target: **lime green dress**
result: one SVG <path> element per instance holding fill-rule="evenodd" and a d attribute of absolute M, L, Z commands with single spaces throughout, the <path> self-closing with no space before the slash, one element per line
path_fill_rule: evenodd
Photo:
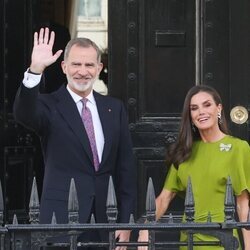
<path fill-rule="evenodd" d="M 211 213 L 212 222 L 224 222 L 224 204 L 226 183 L 229 175 L 231 177 L 232 185 L 235 195 L 239 195 L 244 190 L 250 191 L 250 148 L 247 142 L 231 136 L 226 136 L 222 139 L 213 143 L 206 143 L 200 140 L 195 142 L 192 149 L 192 153 L 189 159 L 179 165 L 177 170 L 174 166 L 171 166 L 165 181 L 164 188 L 174 192 L 185 192 L 187 185 L 188 177 L 190 176 L 193 190 L 195 205 L 195 222 L 206 222 L 207 220 L 208 213 Z M 216 238 L 200 234 L 194 234 L 194 241 L 216 241 Z M 195 250 L 224 249 L 223 247 L 215 246 L 200 247 L 196 245 Z M 187 238 L 185 233 L 181 233 L 181 241 L 185 241 Z M 236 230 L 234 234 L 238 237 Z M 186 249 L 186 247 L 182 247 L 179 249 Z"/>

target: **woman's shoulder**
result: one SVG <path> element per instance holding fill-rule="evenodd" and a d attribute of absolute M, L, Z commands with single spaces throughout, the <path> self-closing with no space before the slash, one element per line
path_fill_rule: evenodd
<path fill-rule="evenodd" d="M 232 145 L 232 147 L 237 148 L 241 150 L 243 149 L 249 152 L 250 152 L 250 147 L 248 142 L 247 141 L 234 136 L 229 135 L 225 137 L 224 143 L 227 143 Z"/>
<path fill-rule="evenodd" d="M 224 139 L 224 141 L 235 143 L 237 143 L 239 145 L 248 145 L 249 147 L 249 143 L 245 140 L 239 138 L 231 135 L 227 135 Z"/>

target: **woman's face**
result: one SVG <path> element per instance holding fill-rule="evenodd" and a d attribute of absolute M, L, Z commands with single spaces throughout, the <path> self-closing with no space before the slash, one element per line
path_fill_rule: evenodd
<path fill-rule="evenodd" d="M 190 103 L 190 113 L 193 124 L 197 127 L 199 131 L 209 130 L 210 129 L 219 128 L 218 123 L 218 113 L 221 113 L 222 108 L 221 104 L 217 105 L 214 100 L 212 96 L 209 93 L 205 92 L 200 92 L 192 96 Z"/>

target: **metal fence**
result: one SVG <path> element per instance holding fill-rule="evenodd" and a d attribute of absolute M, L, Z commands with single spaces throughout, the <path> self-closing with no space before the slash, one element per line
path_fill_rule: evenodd
<path fill-rule="evenodd" d="M 220 223 L 212 222 L 210 214 L 208 214 L 206 223 L 198 223 L 194 222 L 194 218 L 195 208 L 191 181 L 189 178 L 185 201 L 185 208 L 184 213 L 187 221 L 182 222 L 170 214 L 167 216 L 167 220 L 163 222 L 155 220 L 155 194 L 152 179 L 149 178 L 146 201 L 146 213 L 145 218 L 147 223 L 140 220 L 136 223 L 132 214 L 129 223 L 116 223 L 118 211 L 115 193 L 112 178 L 110 177 L 107 199 L 107 212 L 108 223 L 95 223 L 95 218 L 92 216 L 90 223 L 83 224 L 78 221 L 79 214 L 78 213 L 79 209 L 76 189 L 74 181 L 72 178 L 69 192 L 68 211 L 68 224 L 57 224 L 55 213 L 52 218 L 51 224 L 39 224 L 39 211 L 40 207 L 35 177 L 34 179 L 30 198 L 29 211 L 30 224 L 18 224 L 18 218 L 14 215 L 12 224 L 4 224 L 3 197 L 1 187 L 0 188 L 0 222 L 2 226 L 0 226 L 0 249 L 9 250 L 7 249 L 18 250 L 39 250 L 45 247 L 55 247 L 57 249 L 66 249 L 75 250 L 79 247 L 86 247 L 91 246 L 95 248 L 104 247 L 111 250 L 118 246 L 126 246 L 130 249 L 137 249 L 138 245 L 148 246 L 148 250 L 161 249 L 178 249 L 179 246 L 186 246 L 190 250 L 195 246 L 202 246 L 206 245 L 210 246 L 219 245 L 223 247 L 227 250 L 233 250 L 238 248 L 239 242 L 233 235 L 233 229 L 239 229 L 243 228 L 250 229 L 250 222 L 240 223 L 235 220 L 235 199 L 233 195 L 232 185 L 229 177 L 227 180 L 224 211 L 225 215 L 225 221 Z M 137 242 L 136 239 L 129 242 L 116 242 L 115 237 L 115 230 L 120 230 L 123 229 L 137 231 L 143 229 L 149 229 L 149 242 Z M 93 229 L 104 230 L 109 230 L 109 239 L 105 242 L 77 242 L 78 235 L 84 231 L 93 230 Z M 161 240 L 156 240 L 156 233 L 160 231 L 164 232 L 183 231 L 187 232 L 188 238 L 186 242 Z M 200 233 L 216 237 L 219 241 L 209 242 L 195 242 L 192 236 L 196 233 Z M 51 238 L 66 235 L 71 239 L 68 243 L 49 243 Z"/>

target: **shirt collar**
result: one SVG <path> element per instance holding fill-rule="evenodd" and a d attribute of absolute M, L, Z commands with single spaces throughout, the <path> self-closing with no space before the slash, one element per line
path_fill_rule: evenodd
<path fill-rule="evenodd" d="M 67 87 L 66 87 L 68 91 L 73 99 L 75 103 L 77 103 L 83 99 L 82 97 L 78 95 L 69 88 L 67 84 Z M 87 100 L 93 104 L 97 103 L 95 101 L 95 99 L 93 94 L 93 90 L 91 90 L 90 94 L 84 98 L 89 99 Z"/>

